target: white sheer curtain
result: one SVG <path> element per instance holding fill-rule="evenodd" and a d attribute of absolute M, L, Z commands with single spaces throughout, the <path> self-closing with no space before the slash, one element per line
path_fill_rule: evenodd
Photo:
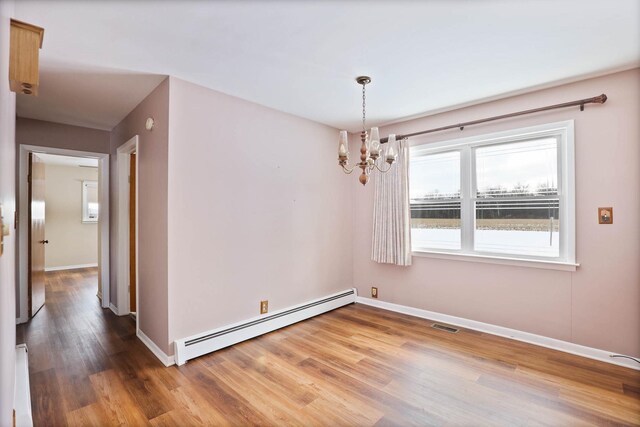
<path fill-rule="evenodd" d="M 411 266 L 411 239 L 409 193 L 409 145 L 407 139 L 398 141 L 398 157 L 391 170 L 386 173 L 376 173 L 375 182 L 372 251 L 372 260 L 379 263 L 388 263 L 403 266 Z"/>

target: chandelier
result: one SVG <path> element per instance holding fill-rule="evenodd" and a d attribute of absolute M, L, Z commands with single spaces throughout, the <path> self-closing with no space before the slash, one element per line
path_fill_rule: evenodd
<path fill-rule="evenodd" d="M 395 139 L 395 135 L 389 135 L 388 141 L 389 147 L 386 152 L 381 147 L 379 132 L 377 127 L 372 127 L 370 137 L 367 133 L 366 128 L 366 97 L 365 88 L 367 84 L 371 82 L 371 78 L 367 76 L 361 76 L 356 78 L 356 82 L 362 86 L 362 124 L 360 156 L 360 161 L 351 167 L 349 167 L 349 162 L 348 135 L 346 130 L 340 131 L 338 151 L 338 156 L 339 164 L 347 175 L 357 168 L 361 168 L 362 172 L 359 178 L 361 184 L 366 185 L 369 180 L 370 173 L 375 169 L 382 173 L 388 172 L 391 168 L 396 159 L 396 154 L 394 149 Z M 379 166 L 378 158 L 384 159 Z M 384 169 L 384 161 L 389 165 Z"/>

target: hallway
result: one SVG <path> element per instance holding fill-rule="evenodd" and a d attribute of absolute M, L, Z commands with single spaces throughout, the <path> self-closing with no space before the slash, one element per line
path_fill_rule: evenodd
<path fill-rule="evenodd" d="M 34 425 L 103 424 L 110 418 L 114 424 L 119 418 L 115 408 L 113 413 L 101 413 L 95 403 L 105 398 L 106 405 L 100 406 L 100 410 L 122 403 L 114 392 L 114 387 L 123 387 L 112 368 L 121 368 L 135 377 L 133 370 L 139 370 L 143 376 L 147 369 L 164 371 L 164 367 L 135 336 L 135 321 L 128 316 L 118 318 L 109 310 L 100 309 L 100 300 L 96 297 L 97 283 L 97 267 L 77 270 L 46 272 L 47 303 L 29 323 L 19 325 L 17 329 L 17 343 L 26 342 L 29 350 L 29 367 Z M 125 418 L 129 422 L 134 420 Z"/>

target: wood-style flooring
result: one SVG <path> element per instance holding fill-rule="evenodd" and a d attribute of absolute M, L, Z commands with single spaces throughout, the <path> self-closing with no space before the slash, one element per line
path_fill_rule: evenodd
<path fill-rule="evenodd" d="M 47 273 L 47 303 L 29 324 L 18 326 L 18 341 L 28 344 L 32 403 L 35 426 L 141 425 L 168 426 L 213 425 L 285 425 L 364 426 L 368 425 L 537 426 L 587 426 L 640 425 L 640 372 L 468 330 L 453 334 L 432 329 L 428 321 L 360 305 L 351 305 L 252 340 L 188 362 L 185 366 L 165 368 L 136 337 L 132 318 L 115 316 L 110 310 L 101 309 L 96 295 L 96 269 Z"/>

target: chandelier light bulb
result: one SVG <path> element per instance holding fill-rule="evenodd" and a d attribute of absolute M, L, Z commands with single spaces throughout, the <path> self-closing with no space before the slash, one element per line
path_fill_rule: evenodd
<path fill-rule="evenodd" d="M 386 160 L 388 163 L 392 163 L 396 159 L 396 155 L 394 147 L 396 143 L 396 138 L 395 134 L 390 134 L 388 138 L 388 142 L 389 146 L 386 156 Z"/>
<path fill-rule="evenodd" d="M 380 155 L 380 151 L 379 132 L 377 127 L 372 127 L 371 129 L 370 144 L 370 155 L 377 158 Z"/>
<path fill-rule="evenodd" d="M 339 141 L 338 154 L 339 159 L 347 159 L 348 157 L 348 135 L 346 130 L 341 130 L 340 133 Z"/>

